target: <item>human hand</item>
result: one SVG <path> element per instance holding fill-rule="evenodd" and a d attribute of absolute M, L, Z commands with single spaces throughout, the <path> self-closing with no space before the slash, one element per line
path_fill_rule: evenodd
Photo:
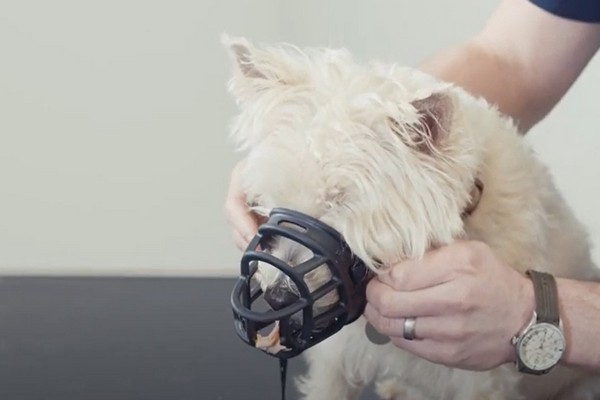
<path fill-rule="evenodd" d="M 234 168 L 231 175 L 229 187 L 225 203 L 225 214 L 229 223 L 232 227 L 232 236 L 237 247 L 241 250 L 245 249 L 256 233 L 259 225 L 261 221 L 261 217 L 253 213 L 246 201 L 245 195 L 242 191 L 240 184 L 240 173 L 244 165 L 244 161 L 240 161 Z"/>
<path fill-rule="evenodd" d="M 432 362 L 452 367 L 474 370 L 486 370 L 514 360 L 514 350 L 510 339 L 525 327 L 530 320 L 534 309 L 534 297 L 532 283 L 527 277 L 501 261 L 486 244 L 479 242 L 458 242 L 427 253 L 422 260 L 400 262 L 372 279 L 367 288 L 367 304 L 364 317 L 382 334 L 388 335 L 396 346 Z M 415 340 L 408 340 L 403 337 L 403 324 L 406 317 L 416 317 Z"/>

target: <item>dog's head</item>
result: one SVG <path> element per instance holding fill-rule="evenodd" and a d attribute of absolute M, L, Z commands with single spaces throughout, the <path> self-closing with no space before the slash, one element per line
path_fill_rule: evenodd
<path fill-rule="evenodd" d="M 355 254 L 372 269 L 408 258 L 420 257 L 429 248 L 450 242 L 463 234 L 462 212 L 468 203 L 480 160 L 475 150 L 477 137 L 470 128 L 459 98 L 453 88 L 413 69 L 381 64 L 359 66 L 345 50 L 319 49 L 301 50 L 292 46 L 257 48 L 244 39 L 224 38 L 234 60 L 234 73 L 229 87 L 241 110 L 233 124 L 232 135 L 240 150 L 247 152 L 241 183 L 249 204 L 259 211 L 279 207 L 294 209 L 321 220 L 341 233 Z M 257 275 L 263 290 L 275 297 L 272 303 L 278 306 L 294 299 L 294 287 L 274 268 L 262 264 Z M 310 251 L 283 238 L 270 244 L 270 252 L 294 265 L 311 257 Z M 331 275 L 324 267 L 309 274 L 306 279 L 309 287 L 316 288 Z M 323 308 L 336 300 L 334 294 L 319 300 Z"/>

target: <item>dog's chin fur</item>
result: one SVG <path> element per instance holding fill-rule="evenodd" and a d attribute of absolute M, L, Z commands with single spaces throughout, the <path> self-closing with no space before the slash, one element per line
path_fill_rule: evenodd
<path fill-rule="evenodd" d="M 258 49 L 244 39 L 223 38 L 234 59 L 234 74 L 229 86 L 241 110 L 232 127 L 232 135 L 239 149 L 247 153 L 241 184 L 249 203 L 266 210 L 276 207 L 292 208 L 318 218 L 338 230 L 353 250 L 373 270 L 403 259 L 422 257 L 426 250 L 464 237 L 485 242 L 501 257 L 521 272 L 530 267 L 547 271 L 557 276 L 584 279 L 597 278 L 597 270 L 592 264 L 586 233 L 558 193 L 547 170 L 525 145 L 512 122 L 483 100 L 475 98 L 460 89 L 413 69 L 381 64 L 358 66 L 345 50 L 317 49 L 301 50 L 289 45 Z M 580 399 L 600 397 L 600 380 L 558 365 L 548 377 L 530 377 L 519 374 L 509 365 L 486 372 L 463 371 L 432 364 L 389 345 L 375 346 L 364 336 L 364 320 L 360 319 L 306 353 L 310 369 L 299 385 L 305 399 L 354 399 L 364 385 L 375 379 L 377 391 L 383 399 Z M 475 212 L 464 220 L 460 215 L 469 203 L 471 190 L 477 177 L 486 185 Z M 276 272 L 261 266 L 258 274 L 264 287 L 276 280 Z M 308 279 L 314 288 L 327 277 L 316 274 Z"/>

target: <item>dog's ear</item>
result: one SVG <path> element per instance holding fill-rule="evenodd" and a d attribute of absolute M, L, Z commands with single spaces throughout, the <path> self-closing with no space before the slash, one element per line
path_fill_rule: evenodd
<path fill-rule="evenodd" d="M 222 43 L 229 51 L 234 61 L 235 72 L 248 79 L 268 79 L 266 72 L 261 71 L 260 64 L 257 60 L 256 56 L 257 50 L 249 41 L 244 38 L 233 38 L 226 35 L 223 35 L 221 39 Z"/>
<path fill-rule="evenodd" d="M 443 142 L 450 132 L 453 114 L 453 107 L 452 100 L 449 94 L 442 91 L 439 92 L 435 92 L 425 98 L 415 100 L 411 102 L 412 106 L 416 109 L 419 115 L 419 123 L 414 126 L 415 130 L 419 133 L 425 136 L 425 143 L 433 145 L 434 148 L 439 149 Z"/>
<path fill-rule="evenodd" d="M 286 53 L 274 48 L 263 49 L 255 47 L 247 40 L 243 38 L 231 38 L 224 35 L 222 41 L 232 57 L 234 64 L 233 76 L 229 83 L 230 92 L 234 95 L 237 100 L 243 103 L 254 100 L 257 95 L 273 89 L 278 89 L 304 80 L 303 76 L 290 67 L 289 63 L 286 59 Z"/>
<path fill-rule="evenodd" d="M 440 150 L 451 128 L 453 113 L 453 105 L 451 96 L 443 91 L 437 91 L 424 98 L 413 100 L 411 104 L 417 112 L 417 122 L 409 125 L 406 129 L 413 145 L 419 150 L 429 153 L 433 151 Z"/>

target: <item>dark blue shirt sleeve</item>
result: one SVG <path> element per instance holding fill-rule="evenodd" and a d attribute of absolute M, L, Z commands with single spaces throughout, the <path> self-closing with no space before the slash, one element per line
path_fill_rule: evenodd
<path fill-rule="evenodd" d="M 585 22 L 591 22 L 596 23 L 600 22 L 600 0 L 531 0 L 532 3 L 555 15 L 565 18 Z"/>

